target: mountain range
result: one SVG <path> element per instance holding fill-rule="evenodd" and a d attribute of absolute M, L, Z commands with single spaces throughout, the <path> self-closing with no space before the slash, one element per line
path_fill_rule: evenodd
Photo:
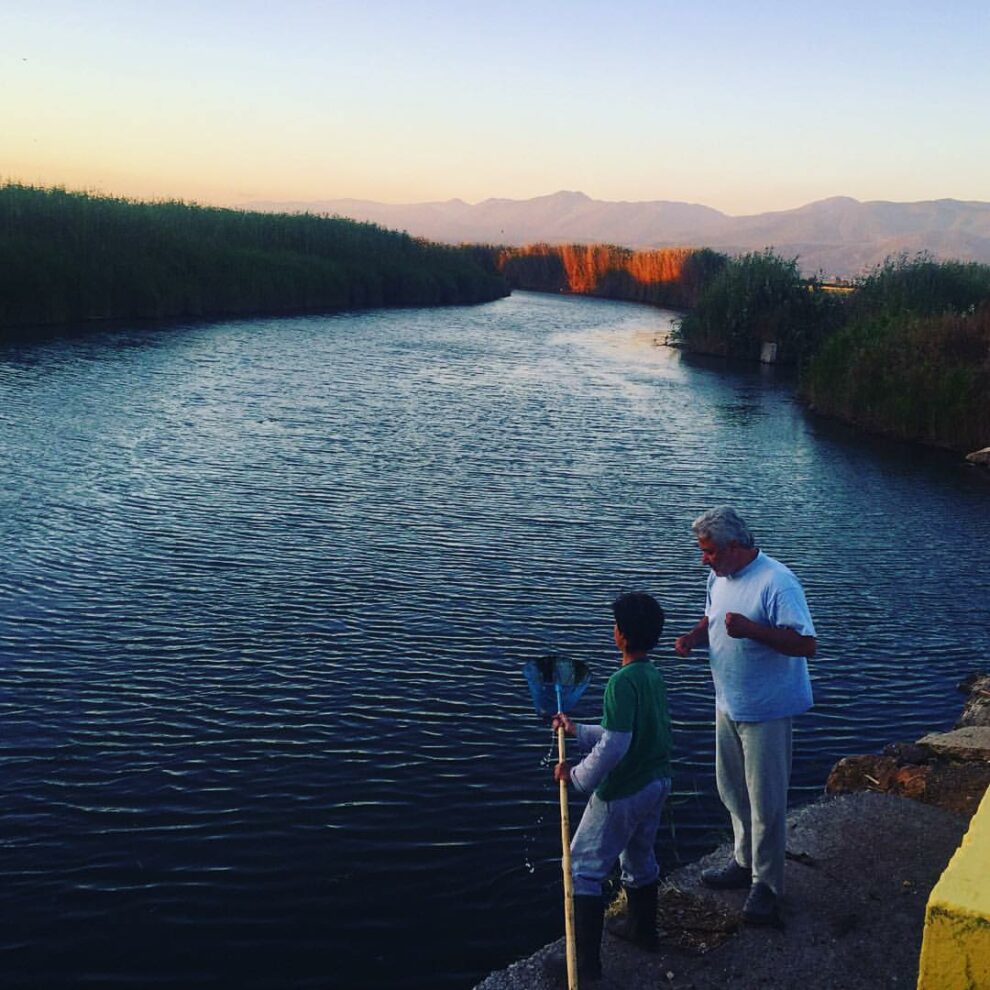
<path fill-rule="evenodd" d="M 880 201 L 861 202 L 848 197 L 832 197 L 794 209 L 735 217 L 706 206 L 672 201 L 619 202 L 595 200 L 580 192 L 563 191 L 526 200 L 488 199 L 473 205 L 459 199 L 413 204 L 387 204 L 357 199 L 338 199 L 303 202 L 254 202 L 242 204 L 242 208 L 270 212 L 311 212 L 368 221 L 431 240 L 455 244 L 467 242 L 515 246 L 534 243 L 603 243 L 638 249 L 677 246 L 708 247 L 734 254 L 770 247 L 785 258 L 797 257 L 802 271 L 844 277 L 855 276 L 892 255 L 926 251 L 938 258 L 990 263 L 990 203 L 946 199 L 908 203 Z"/>

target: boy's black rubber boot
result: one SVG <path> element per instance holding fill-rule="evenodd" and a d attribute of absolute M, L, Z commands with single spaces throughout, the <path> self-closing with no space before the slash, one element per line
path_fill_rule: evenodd
<path fill-rule="evenodd" d="M 624 917 L 609 920 L 606 927 L 610 934 L 627 941 L 648 952 L 655 952 L 659 950 L 659 940 L 656 921 L 658 897 L 658 889 L 655 882 L 639 888 L 624 887 L 627 901 L 627 911 Z"/>
<path fill-rule="evenodd" d="M 582 988 L 596 985 L 602 976 L 601 959 L 601 944 L 604 915 L 604 900 L 599 896 L 574 896 L 575 935 L 578 981 Z M 567 990 L 566 947 L 563 951 L 555 952 L 546 960 L 545 971 L 557 985 Z"/>
<path fill-rule="evenodd" d="M 751 869 L 742 866 L 733 858 L 724 867 L 705 869 L 701 875 L 701 881 L 705 886 L 715 889 L 742 889 L 750 887 L 752 882 Z"/>

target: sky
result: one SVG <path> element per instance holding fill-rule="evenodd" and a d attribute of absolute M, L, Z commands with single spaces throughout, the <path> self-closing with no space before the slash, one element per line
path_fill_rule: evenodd
<path fill-rule="evenodd" d="M 670 200 L 701 203 L 734 215 L 788 209 L 831 196 L 904 201 L 945 198 L 990 201 L 990 4 L 985 0 L 817 2 L 681 0 L 533 0 L 484 3 L 473 0 L 352 0 L 348 2 L 225 0 L 0 0 L 0 180 L 63 186 L 143 199 L 176 198 L 219 205 L 352 198 L 394 203 L 536 197 L 567 188 L 604 200 Z"/>

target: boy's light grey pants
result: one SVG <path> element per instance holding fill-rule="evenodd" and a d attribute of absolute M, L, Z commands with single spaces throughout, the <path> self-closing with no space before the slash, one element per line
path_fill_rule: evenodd
<path fill-rule="evenodd" d="M 783 893 L 786 840 L 786 813 L 792 749 L 792 721 L 790 717 L 761 722 L 737 722 L 716 708 L 716 780 L 720 798 L 730 814 L 733 827 L 736 862 L 752 871 L 753 880 L 765 883 L 778 895 Z"/>
<path fill-rule="evenodd" d="M 665 777 L 653 781 L 632 795 L 605 802 L 593 793 L 589 799 L 579 825 L 571 841 L 571 867 L 575 896 L 601 896 L 603 883 L 618 858 L 621 868 L 621 880 L 624 886 L 636 888 L 656 882 L 660 871 L 654 850 L 663 807 L 671 789 L 671 778 Z"/>

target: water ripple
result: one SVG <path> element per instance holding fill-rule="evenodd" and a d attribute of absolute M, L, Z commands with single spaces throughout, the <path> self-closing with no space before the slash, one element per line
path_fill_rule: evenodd
<path fill-rule="evenodd" d="M 951 684 L 990 655 L 984 615 L 990 524 L 985 483 L 947 457 L 857 438 L 802 414 L 788 384 L 763 371 L 733 371 L 653 346 L 671 317 L 637 306 L 521 294 L 484 307 L 94 331 L 0 346 L 0 546 L 0 764 L 6 784 L 0 831 L 0 967 L 6 986 L 422 986 L 461 986 L 558 934 L 558 793 L 542 763 L 553 739 L 533 714 L 519 669 L 525 660 L 557 648 L 591 664 L 596 677 L 577 714 L 594 718 L 611 665 L 609 601 L 620 591 L 643 587 L 664 601 L 669 631 L 657 655 L 669 682 L 677 746 L 675 789 L 660 848 L 668 868 L 709 850 L 728 828 L 714 792 L 711 688 L 704 658 L 676 658 L 670 641 L 701 614 L 705 576 L 687 526 L 697 511 L 722 500 L 740 503 L 765 548 L 791 564 L 804 581 L 821 637 L 814 673 L 817 707 L 797 725 L 794 799 L 813 797 L 833 759 L 949 723 L 959 706 Z"/>

